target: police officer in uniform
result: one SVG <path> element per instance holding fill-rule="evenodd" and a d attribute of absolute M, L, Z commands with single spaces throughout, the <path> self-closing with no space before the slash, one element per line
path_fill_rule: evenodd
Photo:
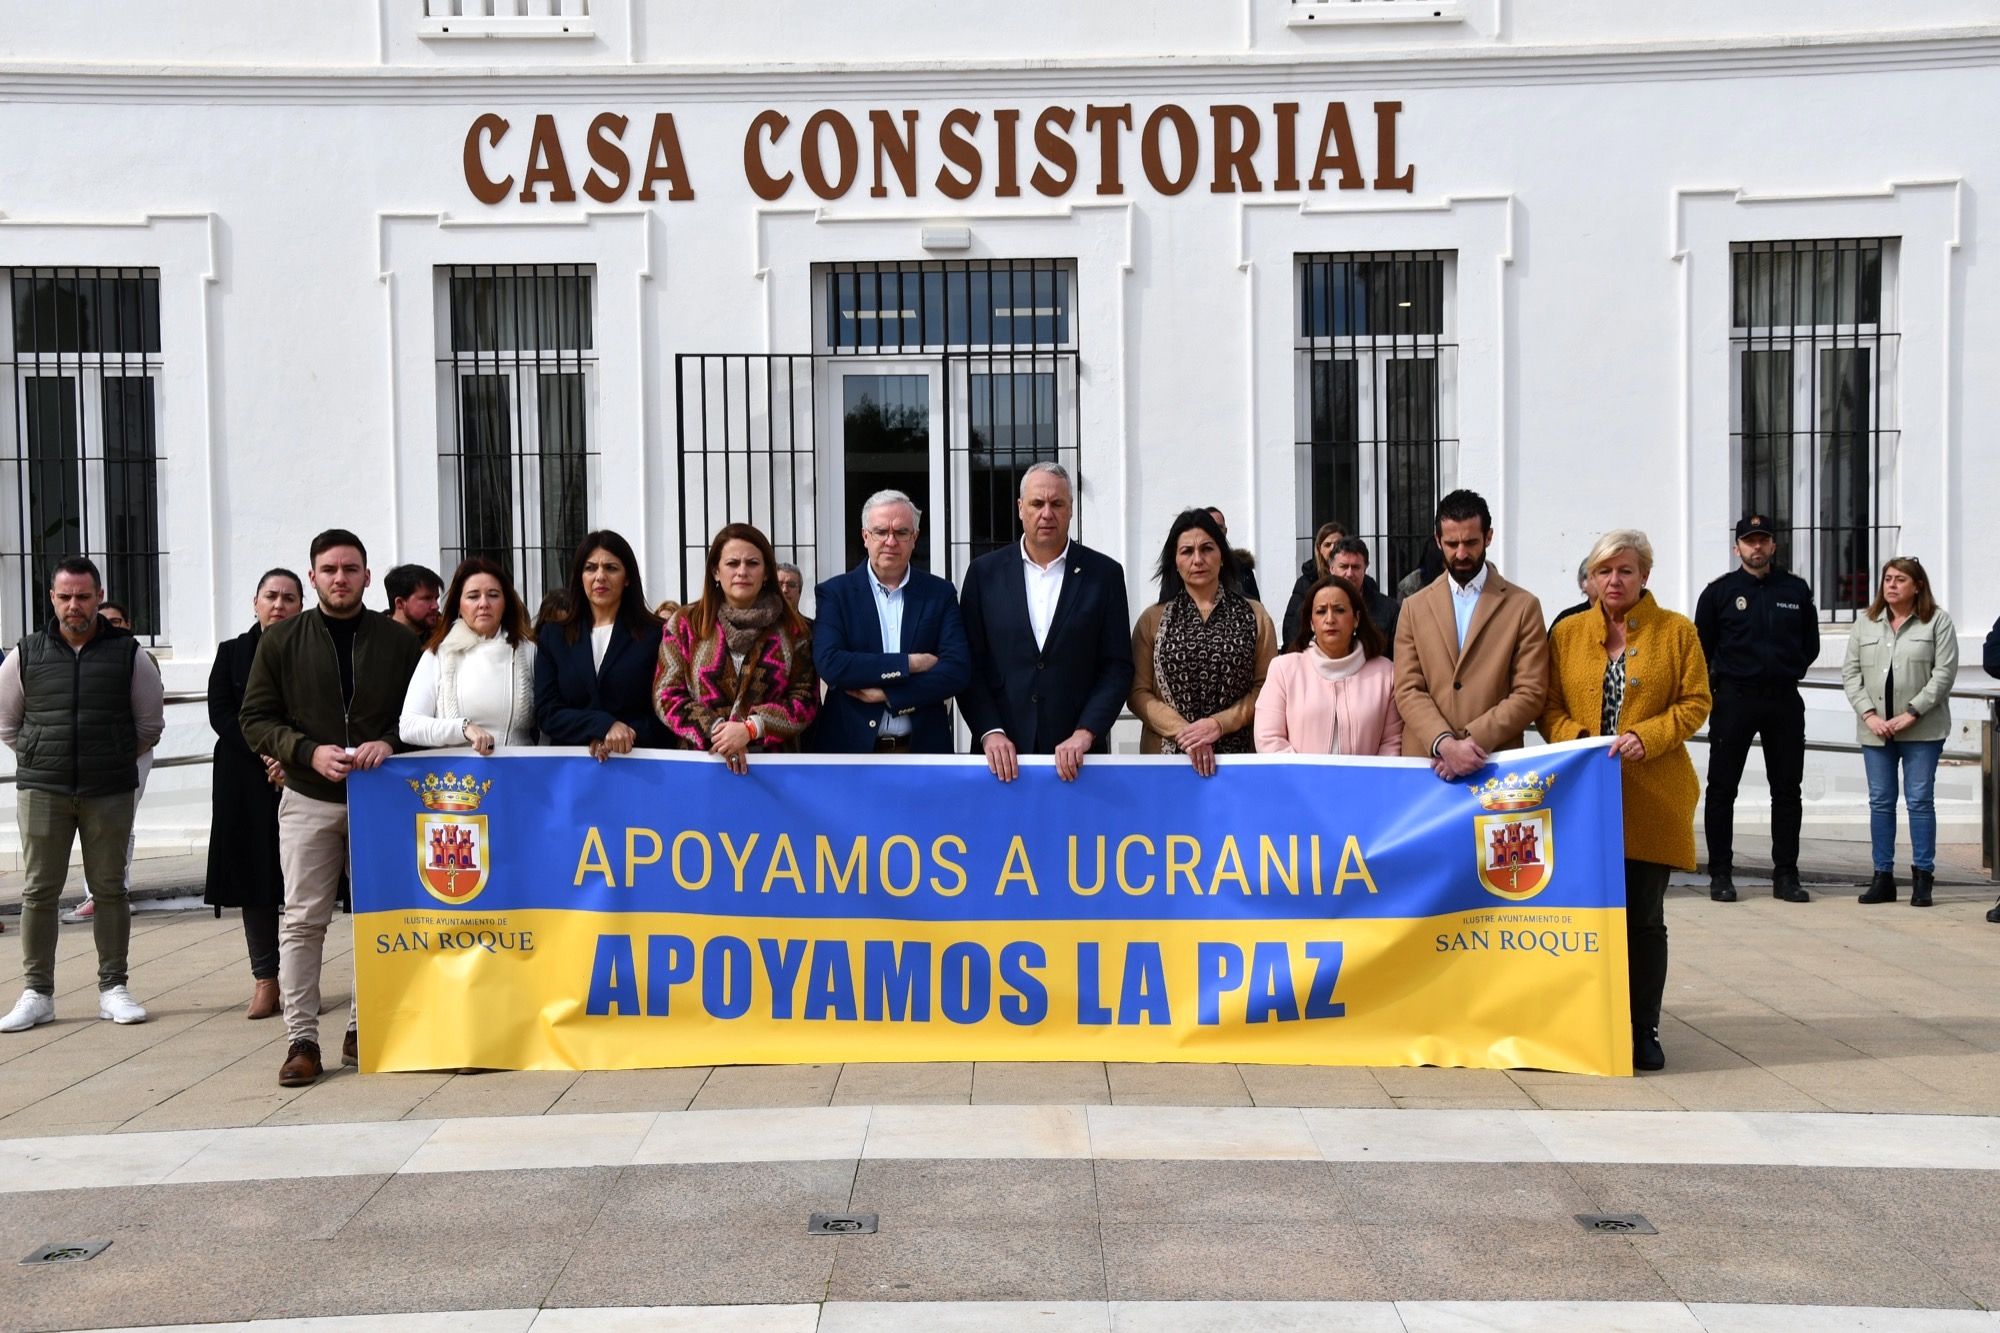
<path fill-rule="evenodd" d="M 1751 514 L 1736 525 L 1736 550 L 1741 566 L 1710 583 L 1699 598 L 1694 619 L 1708 662 L 1714 704 L 1710 719 L 1705 823 L 1713 901 L 1732 902 L 1738 898 L 1732 881 L 1733 807 L 1752 738 L 1760 738 L 1770 788 L 1774 897 L 1787 902 L 1811 901 L 1799 880 L 1797 865 L 1802 813 L 1801 792 L 1805 740 L 1804 707 L 1798 684 L 1819 654 L 1818 617 L 1808 583 L 1777 565 L 1775 532 L 1769 515 Z"/>

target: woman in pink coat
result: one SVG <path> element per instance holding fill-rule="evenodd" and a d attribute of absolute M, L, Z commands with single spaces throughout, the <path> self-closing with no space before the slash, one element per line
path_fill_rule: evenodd
<path fill-rule="evenodd" d="M 1393 698 L 1394 670 L 1382 632 L 1370 619 L 1364 598 L 1351 582 L 1328 574 L 1316 581 L 1306 593 L 1307 620 L 1285 654 L 1272 661 L 1255 711 L 1255 740 L 1258 753 L 1399 755 L 1403 726 Z"/>

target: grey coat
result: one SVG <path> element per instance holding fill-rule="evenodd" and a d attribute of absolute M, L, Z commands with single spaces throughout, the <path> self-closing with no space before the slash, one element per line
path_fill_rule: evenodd
<path fill-rule="evenodd" d="M 1940 607 L 1927 624 L 1912 616 L 1896 632 L 1886 610 L 1879 621 L 1861 615 L 1850 630 L 1842 674 L 1845 692 L 1857 716 L 1857 741 L 1866 746 L 1880 746 L 1883 742 L 1861 721 L 1870 710 L 1886 720 L 1910 711 L 1918 720 L 1895 739 L 1913 741 L 1943 741 L 1951 731 L 1949 696 L 1957 675 L 1959 656 L 1955 627 L 1949 615 Z M 1893 698 L 1884 700 L 1884 684 L 1893 669 Z"/>

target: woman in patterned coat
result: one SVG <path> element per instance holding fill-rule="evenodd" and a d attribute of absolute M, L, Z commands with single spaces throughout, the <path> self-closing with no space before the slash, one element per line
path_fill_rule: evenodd
<path fill-rule="evenodd" d="M 1253 724 L 1258 696 L 1276 650 L 1276 631 L 1265 608 L 1241 594 L 1236 558 L 1209 510 L 1190 508 L 1176 517 L 1163 547 L 1156 573 L 1161 599 L 1142 613 L 1133 634 L 1134 680 L 1128 703 L 1142 724 L 1141 753 L 1186 753 L 1199 775 L 1213 776 L 1216 755 L 1254 753 Z"/>
<path fill-rule="evenodd" d="M 754 525 L 729 524 L 710 543 L 701 598 L 668 615 L 663 631 L 654 690 L 654 711 L 684 746 L 714 752 L 737 774 L 747 773 L 747 754 L 753 747 L 769 752 L 796 750 L 798 739 L 817 713 L 818 691 L 808 627 L 780 593 L 774 552 L 767 538 Z"/>

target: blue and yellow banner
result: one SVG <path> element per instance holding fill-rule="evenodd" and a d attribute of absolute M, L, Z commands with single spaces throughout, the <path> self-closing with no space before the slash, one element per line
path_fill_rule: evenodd
<path fill-rule="evenodd" d="M 1092 756 L 1075 783 L 1060 782 L 1050 761 L 1026 759 L 1018 782 L 999 784 L 978 759 L 753 758 L 746 777 L 701 754 L 636 755 L 599 764 L 579 750 L 409 755 L 349 779 L 362 1069 L 371 1071 L 469 1067 L 589 1069 L 796 1062 L 1090 1060 L 1515 1067 L 1630 1074 L 1619 768 L 1597 741 L 1513 753 L 1464 782 L 1441 783 L 1424 762 L 1398 759 L 1224 758 L 1208 780 L 1183 760 Z"/>

